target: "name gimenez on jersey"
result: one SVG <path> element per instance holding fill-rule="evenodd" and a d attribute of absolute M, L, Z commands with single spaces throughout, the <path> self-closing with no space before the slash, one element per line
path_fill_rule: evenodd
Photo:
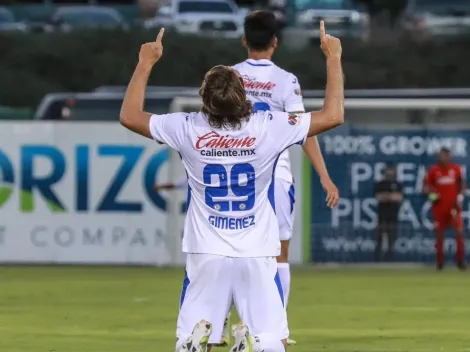
<path fill-rule="evenodd" d="M 255 155 L 256 151 L 254 147 L 256 141 L 255 137 L 234 138 L 227 135 L 222 135 L 213 131 L 197 138 L 195 146 L 196 150 L 200 151 L 201 155 L 213 157 L 231 157 Z"/>
<path fill-rule="evenodd" d="M 213 216 L 211 214 L 208 218 L 209 223 L 214 227 L 219 229 L 230 230 L 239 230 L 248 228 L 255 225 L 255 215 L 251 215 L 246 217 L 238 218 L 231 217 Z"/>

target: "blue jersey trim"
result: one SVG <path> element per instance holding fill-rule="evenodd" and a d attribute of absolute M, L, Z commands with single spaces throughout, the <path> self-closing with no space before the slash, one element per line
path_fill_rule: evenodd
<path fill-rule="evenodd" d="M 192 197 L 191 190 L 192 192 L 190 185 L 189 187 L 189 183 L 188 182 L 187 197 L 186 204 L 183 204 L 184 208 L 183 212 L 187 212 L 189 208 L 191 201 L 191 195 Z"/>
<path fill-rule="evenodd" d="M 268 189 L 268 199 L 275 214 L 276 214 L 275 203 L 275 172 L 279 158 L 282 153 L 282 151 L 277 157 L 274 163 L 273 168 L 272 175 L 272 179 L 270 185 Z"/>
<path fill-rule="evenodd" d="M 277 271 L 275 276 L 274 279 L 276 285 L 282 302 L 283 306 L 285 306 L 284 297 L 284 295 L 280 279 L 279 272 Z"/>
<path fill-rule="evenodd" d="M 182 287 L 181 295 L 180 300 L 180 309 L 184 301 L 186 295 L 187 289 L 190 283 L 190 281 L 188 277 L 187 271 L 185 269 L 185 275 Z"/>
<path fill-rule="evenodd" d="M 187 213 L 190 204 L 191 196 L 191 189 L 189 185 L 189 178 L 186 168 L 185 171 L 187 177 L 188 187 L 187 192 L 187 196 L 186 203 L 183 203 L 181 207 L 182 214 L 183 213 Z M 183 159 L 181 154 L 178 150 L 178 154 L 182 162 Z"/>
<path fill-rule="evenodd" d="M 295 200 L 295 190 L 294 183 L 292 183 L 290 187 L 288 192 L 290 201 L 290 213 L 292 214 L 294 210 Z"/>
<path fill-rule="evenodd" d="M 272 65 L 270 64 L 257 64 L 246 61 L 246 63 L 252 66 L 259 67 L 267 67 Z"/>

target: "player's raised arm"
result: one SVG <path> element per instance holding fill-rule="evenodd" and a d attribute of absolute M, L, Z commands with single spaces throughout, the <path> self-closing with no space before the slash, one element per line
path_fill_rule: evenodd
<path fill-rule="evenodd" d="M 325 33 L 324 21 L 320 22 L 320 32 L 321 48 L 326 57 L 327 73 L 327 81 L 325 98 L 322 110 L 311 113 L 311 121 L 308 136 L 310 137 L 329 130 L 340 125 L 344 122 L 344 79 L 341 62 L 341 56 L 342 52 L 341 43 L 339 39 Z"/>
<path fill-rule="evenodd" d="M 149 121 L 152 114 L 143 111 L 143 107 L 145 95 L 145 91 L 150 73 L 156 62 L 161 58 L 163 51 L 162 39 L 164 32 L 163 27 L 158 34 L 155 42 L 146 43 L 141 46 L 138 64 L 128 86 L 123 102 L 120 114 L 120 121 L 123 126 L 145 137 L 152 138 L 149 126 Z"/>

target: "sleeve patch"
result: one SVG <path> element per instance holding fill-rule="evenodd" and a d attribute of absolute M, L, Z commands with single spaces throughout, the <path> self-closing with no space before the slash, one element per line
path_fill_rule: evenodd
<path fill-rule="evenodd" d="M 300 117 L 296 114 L 289 114 L 288 117 L 288 123 L 291 125 L 296 125 L 299 121 Z"/>

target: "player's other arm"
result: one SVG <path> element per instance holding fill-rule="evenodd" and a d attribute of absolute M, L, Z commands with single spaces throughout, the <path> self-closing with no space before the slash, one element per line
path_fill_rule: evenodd
<path fill-rule="evenodd" d="M 123 102 L 120 114 L 120 121 L 122 125 L 132 131 L 148 138 L 152 138 L 149 125 L 152 114 L 143 111 L 145 92 L 149 76 L 154 65 L 161 58 L 163 50 L 162 40 L 164 29 L 161 29 L 157 37 L 155 42 L 143 44 L 140 50 L 139 57 L 139 61 L 128 86 Z"/>
<path fill-rule="evenodd" d="M 325 98 L 322 110 L 320 111 L 311 112 L 311 119 L 308 137 L 314 136 L 321 133 L 336 127 L 344 123 L 344 79 L 341 62 L 341 54 L 342 52 L 340 40 L 325 33 L 324 21 L 320 25 L 320 31 L 321 47 L 326 57 L 327 75 L 327 82 Z"/>
<path fill-rule="evenodd" d="M 329 175 L 323 156 L 321 150 L 318 140 L 316 136 L 308 137 L 302 147 L 304 152 L 307 156 L 313 166 L 319 177 L 323 184 L 323 180 L 332 182 Z M 299 109 L 295 111 L 289 111 L 289 114 L 295 114 L 293 115 L 304 113 L 306 112 L 302 109 L 302 110 Z"/>
<path fill-rule="evenodd" d="M 311 137 L 307 138 L 303 146 L 304 153 L 306 154 L 314 168 L 321 180 L 324 179 L 329 179 L 329 175 L 326 166 L 321 150 L 318 140 L 316 136 Z"/>
<path fill-rule="evenodd" d="M 318 140 L 316 136 L 308 137 L 303 145 L 303 150 L 319 176 L 321 184 L 326 193 L 326 202 L 329 207 L 336 207 L 339 202 L 339 193 L 338 189 L 330 178 L 321 150 Z M 302 98 L 300 86 L 298 79 L 293 75 L 289 78 L 292 85 L 288 88 L 285 100 L 284 110 L 289 112 L 289 114 L 300 114 L 305 113 Z"/>
<path fill-rule="evenodd" d="M 306 154 L 318 175 L 322 186 L 325 191 L 327 195 L 326 200 L 328 207 L 332 208 L 336 207 L 339 203 L 340 197 L 338 189 L 330 177 L 324 160 L 320 146 L 318 140 L 316 136 L 311 137 L 307 138 L 303 146 L 304 153 Z"/>

